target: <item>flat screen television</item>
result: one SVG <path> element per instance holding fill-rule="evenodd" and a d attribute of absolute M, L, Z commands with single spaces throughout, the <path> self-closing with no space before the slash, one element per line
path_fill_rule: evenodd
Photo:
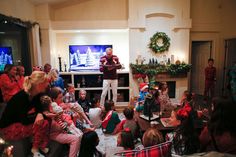
<path fill-rule="evenodd" d="M 0 47 L 0 72 L 3 72 L 4 70 L 5 65 L 8 64 L 13 64 L 13 63 L 12 48 L 10 47 Z"/>
<path fill-rule="evenodd" d="M 112 45 L 69 45 L 69 51 L 70 67 L 70 71 L 95 71 L 99 70 L 100 58 L 101 56 L 105 55 L 105 52 L 106 48 L 112 48 Z"/>

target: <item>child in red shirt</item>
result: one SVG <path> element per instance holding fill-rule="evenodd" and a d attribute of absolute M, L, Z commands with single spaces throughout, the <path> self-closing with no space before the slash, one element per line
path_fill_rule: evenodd
<path fill-rule="evenodd" d="M 216 68 L 212 65 L 214 64 L 214 60 L 211 58 L 209 58 L 208 61 L 208 65 L 205 69 L 205 84 L 204 97 L 207 98 L 207 96 L 213 97 L 214 96 L 214 92 L 216 77 Z"/>

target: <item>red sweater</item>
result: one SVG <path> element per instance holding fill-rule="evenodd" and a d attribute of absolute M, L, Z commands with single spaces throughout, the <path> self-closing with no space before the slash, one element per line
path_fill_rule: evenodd
<path fill-rule="evenodd" d="M 216 68 L 214 67 L 206 67 L 205 70 L 205 80 L 208 81 L 214 81 L 216 77 Z"/>
<path fill-rule="evenodd" d="M 116 70 L 121 68 L 121 65 L 117 56 L 113 55 L 112 56 L 109 60 L 107 57 L 108 56 L 102 56 L 100 60 L 100 71 L 103 72 L 103 79 L 108 79 L 113 80 L 118 78 L 117 72 L 118 71 Z M 115 67 L 111 70 L 109 70 L 110 67 Z M 104 62 L 107 62 L 105 66 L 104 63 Z"/>
<path fill-rule="evenodd" d="M 12 79 L 6 74 L 2 74 L 0 77 L 0 86 L 2 93 L 4 102 L 8 102 L 11 98 L 14 95 L 22 89 L 22 81 L 18 81 L 14 79 Z"/>

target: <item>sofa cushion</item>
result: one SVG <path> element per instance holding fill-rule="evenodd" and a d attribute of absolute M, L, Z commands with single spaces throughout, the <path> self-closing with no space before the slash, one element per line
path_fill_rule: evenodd
<path fill-rule="evenodd" d="M 145 149 L 137 150 L 133 150 L 120 152 L 115 154 L 117 156 L 134 157 L 167 157 L 171 156 L 171 148 L 172 142 L 170 141 L 169 141 L 156 145 L 144 148 Z"/>

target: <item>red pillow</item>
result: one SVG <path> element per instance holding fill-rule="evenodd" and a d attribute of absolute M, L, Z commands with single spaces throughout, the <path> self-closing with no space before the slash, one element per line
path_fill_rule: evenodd
<path fill-rule="evenodd" d="M 141 150 L 137 150 L 125 151 L 114 154 L 118 156 L 131 157 L 170 157 L 171 155 L 171 148 L 172 142 L 170 141 L 169 141 L 156 145 L 148 147 L 145 148 Z"/>

